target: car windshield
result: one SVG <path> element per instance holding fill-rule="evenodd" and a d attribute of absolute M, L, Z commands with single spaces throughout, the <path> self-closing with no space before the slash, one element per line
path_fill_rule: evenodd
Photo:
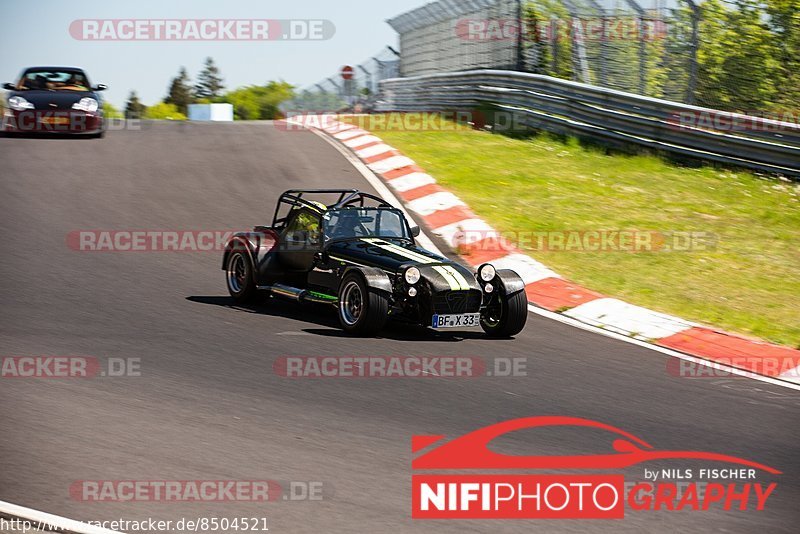
<path fill-rule="evenodd" d="M 411 239 L 403 214 L 398 210 L 391 208 L 354 208 L 347 208 L 333 209 L 326 212 L 323 217 L 323 229 L 326 240 L 360 237 L 371 237 Z"/>
<path fill-rule="evenodd" d="M 90 85 L 86 76 L 82 71 L 49 69 L 50 70 L 30 70 L 25 72 L 17 84 L 17 90 L 57 90 L 86 92 L 90 91 Z"/>

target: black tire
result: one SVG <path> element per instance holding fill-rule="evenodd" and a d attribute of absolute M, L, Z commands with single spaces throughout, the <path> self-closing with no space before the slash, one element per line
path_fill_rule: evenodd
<path fill-rule="evenodd" d="M 496 300 L 496 304 L 483 312 L 481 316 L 481 327 L 489 337 L 511 337 L 521 332 L 526 323 L 528 315 L 528 305 L 527 296 L 524 291 L 519 291 L 510 296 L 506 295 L 504 286 L 500 285 L 498 289 L 499 293 Z"/>
<path fill-rule="evenodd" d="M 384 327 L 388 317 L 389 303 L 388 297 L 376 291 L 370 291 L 363 277 L 358 272 L 353 272 L 346 275 L 342 281 L 339 290 L 339 302 L 337 306 L 337 310 L 341 326 L 347 333 L 358 336 L 368 336 L 376 334 Z"/>
<path fill-rule="evenodd" d="M 226 277 L 226 285 L 231 296 L 239 303 L 250 303 L 256 300 L 257 294 L 257 289 L 253 273 L 253 266 L 249 256 L 246 252 L 234 250 L 230 254 L 227 260 L 225 269 Z"/>

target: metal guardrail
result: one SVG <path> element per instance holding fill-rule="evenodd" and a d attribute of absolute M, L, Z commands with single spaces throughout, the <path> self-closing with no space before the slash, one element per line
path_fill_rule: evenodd
<path fill-rule="evenodd" d="M 383 98 L 379 111 L 418 111 L 467 110 L 487 105 L 513 113 L 522 125 L 561 134 L 577 135 L 619 145 L 639 145 L 678 155 L 703 159 L 800 179 L 800 125 L 688 105 L 536 74 L 497 70 L 475 70 L 385 80 L 381 82 Z M 742 125 L 714 129 L 713 125 L 686 124 L 687 119 L 699 118 L 706 122 L 710 120 L 722 125 Z"/>

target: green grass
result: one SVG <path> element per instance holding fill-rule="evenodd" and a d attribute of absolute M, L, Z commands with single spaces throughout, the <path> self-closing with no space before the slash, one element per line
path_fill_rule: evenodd
<path fill-rule="evenodd" d="M 462 129 L 447 131 L 376 131 L 386 142 L 407 154 L 443 185 L 461 197 L 480 216 L 500 231 L 629 230 L 712 232 L 719 239 L 715 250 L 684 252 L 526 252 L 570 280 L 610 296 L 687 319 L 795 347 L 800 346 L 800 184 L 756 176 L 747 172 L 704 168 L 682 168 L 652 156 L 606 155 L 603 151 L 543 136 L 517 140 L 484 132 Z"/>

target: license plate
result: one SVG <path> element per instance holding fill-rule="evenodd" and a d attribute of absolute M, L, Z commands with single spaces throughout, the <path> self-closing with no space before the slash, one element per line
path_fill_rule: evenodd
<path fill-rule="evenodd" d="M 69 124 L 69 117 L 41 117 L 39 122 L 46 124 L 58 125 Z"/>
<path fill-rule="evenodd" d="M 480 313 L 470 313 L 468 314 L 457 314 L 433 315 L 432 322 L 432 328 L 447 328 L 470 327 L 480 326 Z"/>

